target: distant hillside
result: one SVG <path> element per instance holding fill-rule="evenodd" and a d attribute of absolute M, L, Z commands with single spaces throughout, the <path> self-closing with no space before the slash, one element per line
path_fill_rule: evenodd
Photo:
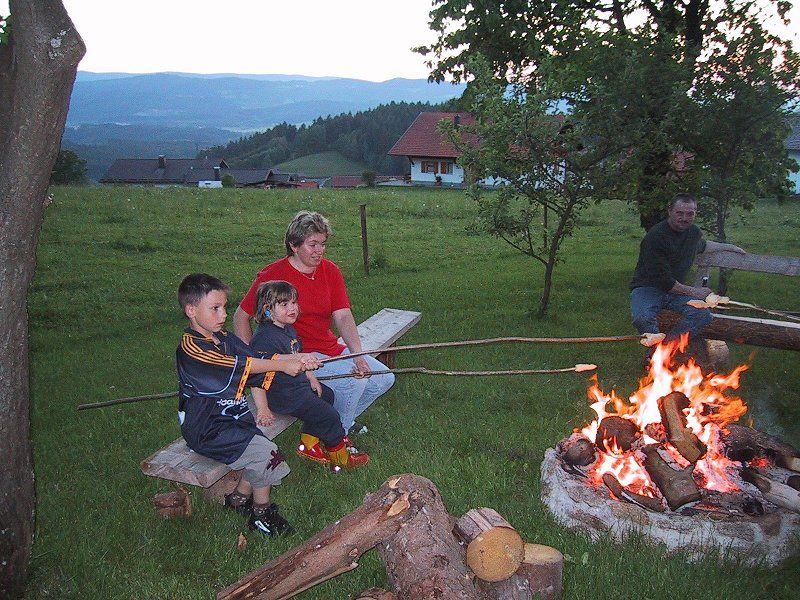
<path fill-rule="evenodd" d="M 211 155 L 224 157 L 230 165 L 242 168 L 254 168 L 269 167 L 301 157 L 334 151 L 348 159 L 380 174 L 404 174 L 407 169 L 407 159 L 400 157 L 391 157 L 386 154 L 391 147 L 408 128 L 420 112 L 427 111 L 456 109 L 455 101 L 443 104 L 394 102 L 354 114 L 344 114 L 334 117 L 318 118 L 310 125 L 296 126 L 284 123 L 270 129 L 222 146 L 213 147 L 204 152 Z"/>
<path fill-rule="evenodd" d="M 379 83 L 345 78 L 306 78 L 287 79 L 272 75 L 204 75 L 161 73 L 140 75 L 110 74 L 87 73 L 79 75 L 74 86 L 67 121 L 68 125 L 111 123 L 168 126 L 202 126 L 243 131 L 266 128 L 281 122 L 298 124 L 310 122 L 317 117 L 364 110 L 393 101 L 438 103 L 461 95 L 464 86 L 447 84 L 432 84 L 423 79 L 393 79 Z"/>
<path fill-rule="evenodd" d="M 330 151 L 301 157 L 278 164 L 277 168 L 283 172 L 296 172 L 315 177 L 321 177 L 335 175 L 361 175 L 370 168 L 366 165 L 349 159 L 334 151 Z"/>

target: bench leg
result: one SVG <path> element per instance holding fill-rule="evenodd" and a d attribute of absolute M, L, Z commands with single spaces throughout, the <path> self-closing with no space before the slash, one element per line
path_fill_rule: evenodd
<path fill-rule="evenodd" d="M 390 369 L 394 369 L 396 366 L 396 352 L 387 351 L 389 352 L 384 352 L 378 355 L 376 358 Z"/>
<path fill-rule="evenodd" d="M 223 504 L 225 495 L 231 493 L 237 486 L 241 477 L 241 471 L 230 471 L 215 483 L 209 487 L 203 490 L 203 496 L 206 501 Z"/>

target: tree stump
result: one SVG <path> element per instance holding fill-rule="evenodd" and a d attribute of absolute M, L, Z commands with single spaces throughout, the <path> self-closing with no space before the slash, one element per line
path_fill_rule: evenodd
<path fill-rule="evenodd" d="M 541 596 L 542 600 L 554 600 L 561 596 L 563 585 L 562 581 L 564 557 L 561 552 L 554 548 L 545 545 L 526 543 L 524 551 L 524 559 L 516 573 L 515 577 L 524 577 L 528 583 L 533 597 Z"/>
<path fill-rule="evenodd" d="M 153 504 L 158 515 L 163 518 L 187 517 L 191 516 L 192 512 L 191 497 L 185 488 L 180 487 L 176 490 L 171 492 L 157 494 L 153 499 Z"/>
<path fill-rule="evenodd" d="M 494 510 L 489 508 L 471 509 L 456 522 L 453 532 L 467 545 L 466 556 L 467 564 L 476 576 L 484 581 L 495 582 L 509 578 L 514 574 L 524 558 L 524 542 L 514 528 Z"/>

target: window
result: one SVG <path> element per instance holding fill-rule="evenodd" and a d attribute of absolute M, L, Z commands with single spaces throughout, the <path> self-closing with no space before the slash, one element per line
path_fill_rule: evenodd
<path fill-rule="evenodd" d="M 435 161 L 421 161 L 421 173 L 431 173 L 435 174 L 438 173 L 437 166 L 438 168 L 438 163 Z"/>
<path fill-rule="evenodd" d="M 451 162 L 441 162 L 440 165 L 440 173 L 443 174 L 452 174 L 453 172 L 453 163 Z"/>

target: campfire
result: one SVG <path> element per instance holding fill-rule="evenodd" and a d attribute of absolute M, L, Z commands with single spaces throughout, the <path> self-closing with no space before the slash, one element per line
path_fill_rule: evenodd
<path fill-rule="evenodd" d="M 648 372 L 628 400 L 601 390 L 596 377 L 588 393 L 596 419 L 547 451 L 542 467 L 542 499 L 557 519 L 570 528 L 587 532 L 594 537 L 609 533 L 620 542 L 631 529 L 665 543 L 671 551 L 685 550 L 692 559 L 706 555 L 710 549 L 753 563 L 764 561 L 773 565 L 794 553 L 792 532 L 800 523 L 800 461 L 796 449 L 776 438 L 736 423 L 748 412 L 745 402 L 734 393 L 747 366 L 741 364 L 728 374 L 706 373 L 690 358 L 685 361 L 686 338 L 655 347 Z"/>

